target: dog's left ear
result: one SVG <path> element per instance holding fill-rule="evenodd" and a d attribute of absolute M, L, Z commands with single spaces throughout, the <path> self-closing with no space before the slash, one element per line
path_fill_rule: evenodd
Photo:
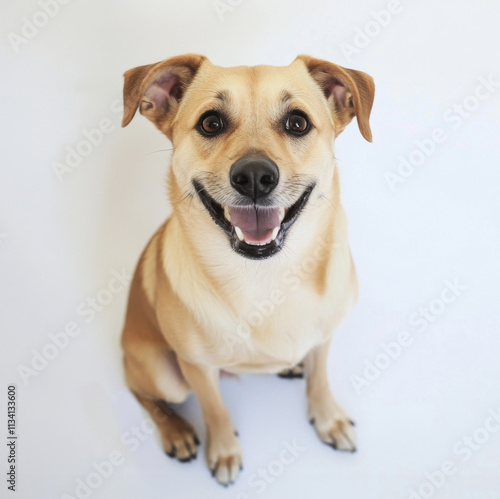
<path fill-rule="evenodd" d="M 122 122 L 123 127 L 127 126 L 134 116 L 137 110 L 151 121 L 161 130 L 170 133 L 169 124 L 173 118 L 185 91 L 196 75 L 201 64 L 207 60 L 204 56 L 191 54 L 177 56 L 158 63 L 142 66 L 126 71 L 124 75 L 124 87 L 123 91 L 124 111 Z"/>
<path fill-rule="evenodd" d="M 367 141 L 372 142 L 372 135 L 369 123 L 369 119 L 374 99 L 375 87 L 372 77 L 363 72 L 342 67 L 329 62 L 301 54 L 297 59 L 302 60 L 306 66 L 311 76 L 321 87 L 327 100 L 334 107 L 337 135 L 341 132 L 350 121 L 356 116 L 360 132 Z"/>

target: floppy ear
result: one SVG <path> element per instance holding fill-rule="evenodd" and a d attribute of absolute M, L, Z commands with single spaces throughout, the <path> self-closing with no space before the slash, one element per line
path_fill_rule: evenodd
<path fill-rule="evenodd" d="M 372 77 L 363 72 L 342 67 L 326 61 L 313 58 L 302 54 L 297 58 L 304 62 L 311 76 L 321 87 L 327 100 L 333 107 L 335 114 L 335 121 L 338 128 L 337 134 L 341 132 L 350 121 L 356 116 L 360 132 L 367 141 L 372 142 L 372 135 L 369 123 L 370 112 L 373 104 L 375 89 Z"/>
<path fill-rule="evenodd" d="M 124 75 L 124 88 L 123 92 L 124 104 L 124 113 L 121 126 L 126 127 L 135 115 L 138 107 L 140 112 L 155 124 L 161 130 L 165 122 L 173 118 L 185 91 L 194 78 L 201 64 L 206 58 L 200 55 L 189 54 L 168 59 L 159 63 L 147 65 L 128 70 Z"/>

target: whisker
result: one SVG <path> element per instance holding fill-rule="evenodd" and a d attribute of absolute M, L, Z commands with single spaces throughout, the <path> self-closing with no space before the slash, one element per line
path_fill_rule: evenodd
<path fill-rule="evenodd" d="M 191 184 L 191 183 L 189 180 L 182 189 L 181 187 L 181 195 L 177 201 L 176 202 L 176 203 L 180 203 L 184 201 L 187 197 L 191 196 L 192 199 L 192 194 L 189 189 L 188 189 Z"/>
<path fill-rule="evenodd" d="M 335 205 L 326 195 L 322 194 L 318 197 L 327 200 L 331 205 L 335 211 L 338 211 L 338 209 Z"/>
<path fill-rule="evenodd" d="M 160 152 L 164 152 L 171 151 L 175 148 L 171 147 L 173 148 L 166 149 L 162 149 L 154 151 L 152 151 L 146 154 L 148 155 Z"/>

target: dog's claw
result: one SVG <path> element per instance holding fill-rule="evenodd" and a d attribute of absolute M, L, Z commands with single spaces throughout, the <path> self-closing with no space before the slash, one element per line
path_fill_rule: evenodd
<path fill-rule="evenodd" d="M 213 469 L 211 469 L 212 478 L 213 477 L 215 477 L 216 473 L 217 472 L 219 463 L 217 462 Z"/>

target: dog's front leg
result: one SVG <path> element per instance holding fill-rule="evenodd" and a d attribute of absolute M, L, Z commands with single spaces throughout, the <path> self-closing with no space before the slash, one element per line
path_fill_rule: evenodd
<path fill-rule="evenodd" d="M 226 486 L 233 483 L 242 468 L 242 454 L 240 445 L 228 411 L 223 402 L 219 388 L 219 369 L 211 367 L 187 363 L 179 359 L 180 366 L 186 379 L 198 398 L 207 428 L 208 441 L 206 454 L 209 467 L 217 481 Z"/>
<path fill-rule="evenodd" d="M 304 364 L 307 390 L 309 419 L 314 426 L 321 440 L 334 448 L 339 450 L 355 452 L 355 437 L 352 420 L 335 400 L 332 395 L 329 386 L 327 374 L 327 359 L 330 340 L 308 352 L 304 360 Z"/>

